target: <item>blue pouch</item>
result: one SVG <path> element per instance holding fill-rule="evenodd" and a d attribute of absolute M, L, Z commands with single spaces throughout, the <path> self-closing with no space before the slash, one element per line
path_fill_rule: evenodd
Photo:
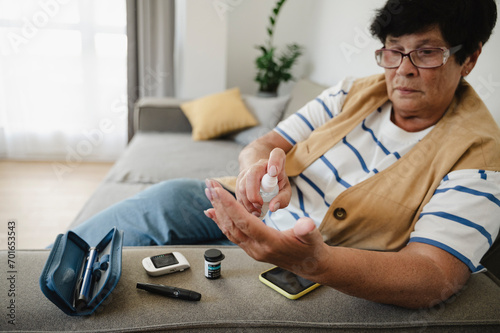
<path fill-rule="evenodd" d="M 43 270 L 39 281 L 41 289 L 45 296 L 65 313 L 72 316 L 91 315 L 113 290 L 118 282 L 121 274 L 121 264 L 123 237 L 123 231 L 113 228 L 99 243 L 95 248 L 91 248 L 83 239 L 73 232 L 69 231 L 65 234 L 58 235 Z M 85 301 L 80 301 L 82 285 L 87 285 Z M 93 251 L 96 255 L 91 255 Z"/>

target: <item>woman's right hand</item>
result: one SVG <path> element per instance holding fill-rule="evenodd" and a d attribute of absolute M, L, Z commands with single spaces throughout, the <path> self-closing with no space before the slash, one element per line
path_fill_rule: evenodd
<path fill-rule="evenodd" d="M 269 210 L 273 212 L 281 208 L 288 206 L 291 196 L 291 187 L 285 169 L 286 153 L 280 148 L 276 148 L 271 151 L 268 159 L 262 159 L 246 168 L 240 171 L 237 179 L 235 192 L 237 200 L 246 208 L 246 210 L 256 216 L 260 216 L 263 203 L 263 201 L 259 193 L 262 176 L 269 172 L 270 176 L 278 176 L 279 193 L 273 198 L 269 204 Z"/>

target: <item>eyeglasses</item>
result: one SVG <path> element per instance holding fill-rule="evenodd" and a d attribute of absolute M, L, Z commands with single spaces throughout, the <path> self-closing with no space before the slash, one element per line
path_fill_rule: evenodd
<path fill-rule="evenodd" d="M 408 57 L 413 65 L 418 68 L 423 68 L 427 69 L 432 68 L 436 68 L 444 65 L 452 55 L 461 49 L 463 45 L 458 45 L 448 49 L 442 48 L 422 48 L 416 49 L 406 54 L 397 50 L 383 48 L 375 51 L 375 57 L 378 65 L 385 68 L 390 69 L 398 68 L 402 64 L 404 57 Z"/>

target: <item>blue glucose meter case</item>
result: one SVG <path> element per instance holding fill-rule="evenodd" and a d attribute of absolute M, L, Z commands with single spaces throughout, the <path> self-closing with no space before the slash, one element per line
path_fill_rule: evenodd
<path fill-rule="evenodd" d="M 65 313 L 74 316 L 91 315 L 113 290 L 118 282 L 121 274 L 123 231 L 113 228 L 95 247 L 91 247 L 75 233 L 71 231 L 57 236 L 39 280 L 41 290 L 47 298 Z"/>

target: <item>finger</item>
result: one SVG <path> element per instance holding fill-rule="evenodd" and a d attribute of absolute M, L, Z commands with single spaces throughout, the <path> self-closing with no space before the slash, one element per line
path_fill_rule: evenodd
<path fill-rule="evenodd" d="M 217 218 L 216 210 L 213 207 L 204 211 L 205 215 L 213 220 L 217 224 L 219 228 L 227 237 L 231 241 L 237 245 L 245 241 L 246 241 L 247 237 L 237 230 L 232 221 L 224 221 Z"/>
<path fill-rule="evenodd" d="M 251 167 L 247 173 L 245 186 L 246 188 L 246 194 L 248 199 L 260 213 L 263 203 L 263 201 L 260 195 L 260 186 L 262 177 L 266 174 L 266 164 L 256 164 Z"/>
<path fill-rule="evenodd" d="M 278 193 L 269 203 L 269 209 L 270 211 L 275 212 L 279 209 L 280 209 L 284 208 L 288 206 L 290 202 L 292 194 L 292 189 L 288 180 L 286 180 L 283 186 L 279 185 L 280 189 Z"/>
<path fill-rule="evenodd" d="M 270 176 L 278 176 L 278 182 L 279 192 L 271 201 L 269 206 L 271 211 L 274 212 L 279 209 L 287 207 L 290 201 L 291 195 L 291 189 L 288 177 L 286 176 L 285 167 L 286 158 L 286 154 L 281 148 L 276 148 L 271 151 L 270 156 L 268 163 L 268 172 Z"/>
<path fill-rule="evenodd" d="M 247 212 L 244 207 L 238 204 L 232 195 L 231 195 L 218 184 L 216 184 L 213 189 L 213 199 L 212 203 L 216 210 L 217 218 L 220 220 L 224 219 L 233 223 L 235 228 L 248 238 L 265 242 L 269 238 L 271 234 L 279 232 L 276 230 L 268 227 L 258 218 Z M 239 238 L 243 237 L 238 234 Z"/>
<path fill-rule="evenodd" d="M 285 168 L 286 155 L 284 151 L 280 148 L 276 148 L 271 151 L 267 165 L 267 171 L 269 175 L 273 177 L 283 173 Z"/>
<path fill-rule="evenodd" d="M 237 228 L 233 223 L 230 224 L 228 224 L 229 229 L 228 227 L 224 233 L 230 241 L 231 241 L 237 245 L 247 242 L 249 238 Z"/>
<path fill-rule="evenodd" d="M 290 185 L 287 181 L 287 183 L 270 202 L 269 204 L 269 208 L 272 212 L 276 212 L 279 209 L 285 208 L 289 205 L 291 198 L 292 191 Z"/>
<path fill-rule="evenodd" d="M 234 197 L 227 192 L 220 184 L 214 181 L 210 180 L 206 180 L 207 187 L 205 190 L 207 197 L 211 202 L 214 208 L 206 210 L 205 215 L 215 221 L 223 233 L 232 241 L 237 244 L 245 241 L 247 237 L 236 227 L 231 218 L 225 211 L 225 207 L 221 205 L 218 199 L 219 194 L 214 191 L 214 187 L 218 187 L 224 194 L 228 195 L 232 199 L 233 203 L 236 203 Z M 241 207 L 240 205 L 237 206 Z"/>
<path fill-rule="evenodd" d="M 204 213 L 207 217 L 213 220 L 217 223 L 216 219 L 217 219 L 215 212 L 216 211 L 212 208 L 205 210 Z"/>
<path fill-rule="evenodd" d="M 313 245 L 323 243 L 323 239 L 313 220 L 309 218 L 300 218 L 294 226 L 293 230 L 296 238 L 303 243 L 309 245 Z"/>
<path fill-rule="evenodd" d="M 261 207 L 255 205 L 248 199 L 246 183 L 246 177 L 245 175 L 240 179 L 239 180 L 239 185 L 237 189 L 236 198 L 237 196 L 237 201 L 242 204 L 249 213 L 261 214 L 259 210 Z"/>

